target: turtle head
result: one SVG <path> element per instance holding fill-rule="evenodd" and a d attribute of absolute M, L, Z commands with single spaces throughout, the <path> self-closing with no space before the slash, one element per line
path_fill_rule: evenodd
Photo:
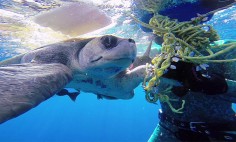
<path fill-rule="evenodd" d="M 130 65 L 134 61 L 136 57 L 137 51 L 135 43 L 133 39 L 129 39 L 121 38 L 115 36 L 109 35 L 104 35 L 106 36 L 98 37 L 94 38 L 85 45 L 81 50 L 78 55 L 79 65 L 80 71 L 87 73 L 88 75 L 97 77 L 102 78 L 109 78 L 118 74 L 123 71 L 127 69 Z"/>

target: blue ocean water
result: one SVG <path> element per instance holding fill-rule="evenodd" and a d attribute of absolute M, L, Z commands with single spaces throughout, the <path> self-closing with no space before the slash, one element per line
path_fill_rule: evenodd
<path fill-rule="evenodd" d="M 133 141 L 138 142 L 142 142 L 147 141 L 150 135 L 154 129 L 157 123 L 157 112 L 159 105 L 155 105 L 147 103 L 144 98 L 144 93 L 141 87 L 138 87 L 135 91 L 136 96 L 131 100 L 124 101 L 124 100 L 113 101 L 109 100 L 97 100 L 95 95 L 88 93 L 81 93 L 77 98 L 76 102 L 72 102 L 68 97 L 60 97 L 56 96 L 44 102 L 37 107 L 17 118 L 11 120 L 5 123 L 0 126 L 0 138 L 1 142 L 8 142 L 12 141 L 19 142 L 19 141 L 26 142 L 99 142 L 129 142 Z"/>
<path fill-rule="evenodd" d="M 147 141 L 158 122 L 157 112 L 161 105 L 156 105 L 146 102 L 143 89 L 140 86 L 135 89 L 135 95 L 133 99 L 129 100 L 117 100 L 113 101 L 109 100 L 98 100 L 94 94 L 86 93 L 82 92 L 77 98 L 76 102 L 71 101 L 67 96 L 63 97 L 55 96 L 44 102 L 35 108 L 24 114 L 3 124 L 0 125 L 0 141 L 3 142 L 143 142 Z M 219 33 L 222 40 L 236 39 L 236 21 L 235 17 L 236 13 L 236 6 L 216 14 L 208 23 L 214 26 Z M 17 54 L 13 48 L 9 49 L 1 48 L 6 44 L 8 39 L 4 39 L 0 35 L 1 41 L 0 48 L 0 60 L 10 57 Z M 234 108 L 236 110 L 235 105 Z"/>

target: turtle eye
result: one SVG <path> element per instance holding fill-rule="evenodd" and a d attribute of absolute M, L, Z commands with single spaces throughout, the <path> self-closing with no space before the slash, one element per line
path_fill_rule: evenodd
<path fill-rule="evenodd" d="M 117 38 L 113 36 L 109 35 L 110 36 L 104 36 L 101 38 L 102 44 L 106 47 L 104 48 L 110 49 L 117 46 Z"/>

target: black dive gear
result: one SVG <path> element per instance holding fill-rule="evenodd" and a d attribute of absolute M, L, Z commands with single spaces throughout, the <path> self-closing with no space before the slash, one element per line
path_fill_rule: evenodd
<path fill-rule="evenodd" d="M 175 94 L 180 97 L 184 95 L 189 91 L 198 92 L 204 93 L 208 95 L 213 95 L 222 94 L 227 92 L 228 88 L 227 82 L 223 76 L 215 73 L 210 73 L 208 72 L 206 76 L 205 74 L 200 71 L 196 71 L 196 64 L 180 61 L 178 62 L 172 62 L 171 64 L 177 67 L 175 68 L 177 69 L 168 69 L 167 73 L 163 75 L 163 77 L 176 80 L 180 82 L 184 86 L 173 86 L 172 91 Z"/>
<path fill-rule="evenodd" d="M 236 141 L 236 132 L 235 134 L 236 128 L 236 122 L 234 121 L 230 122 L 218 123 L 196 122 L 187 122 L 178 120 L 164 113 L 160 110 L 159 113 L 159 117 L 160 121 L 159 124 L 160 126 L 174 134 L 179 140 L 184 141 L 210 141 L 210 138 L 215 140 L 218 141 Z M 173 131 L 168 128 L 163 124 L 167 122 L 177 127 L 177 131 Z"/>

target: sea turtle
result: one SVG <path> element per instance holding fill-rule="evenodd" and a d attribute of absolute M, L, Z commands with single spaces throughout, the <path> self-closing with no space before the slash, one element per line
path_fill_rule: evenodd
<path fill-rule="evenodd" d="M 134 61 L 136 57 L 136 48 L 134 40 L 122 38 L 111 35 L 104 35 L 104 36 L 82 39 L 72 39 L 38 48 L 28 53 L 23 54 L 2 62 L 0 62 L 0 124 L 10 119 L 18 116 L 36 106 L 47 99 L 60 92 L 64 87 L 74 88 L 86 92 L 91 92 L 104 97 L 120 99 L 128 99 L 132 98 L 134 94 L 133 89 L 137 87 L 143 79 L 145 75 L 145 65 L 139 66 L 131 70 L 126 70 Z"/>

